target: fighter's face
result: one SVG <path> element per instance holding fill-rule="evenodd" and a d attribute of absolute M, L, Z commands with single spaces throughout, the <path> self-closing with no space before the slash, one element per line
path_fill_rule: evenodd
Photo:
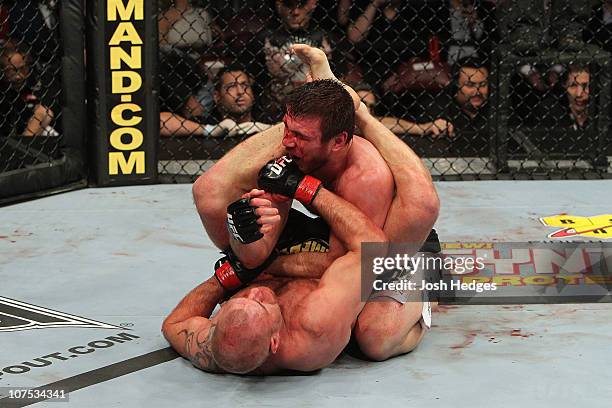
<path fill-rule="evenodd" d="M 242 71 L 231 71 L 223 74 L 220 79 L 221 83 L 218 91 L 215 92 L 215 100 L 218 105 L 224 112 L 236 115 L 241 115 L 251 111 L 254 101 L 254 97 L 250 79 L 247 74 Z"/>
<path fill-rule="evenodd" d="M 325 165 L 331 152 L 331 141 L 326 142 L 322 142 L 321 122 L 320 118 L 306 117 L 295 118 L 288 114 L 286 114 L 283 119 L 285 126 L 284 134 L 282 142 L 286 150 L 293 158 L 299 169 L 303 172 L 308 174 L 312 173 Z"/>
<path fill-rule="evenodd" d="M 570 73 L 565 84 L 569 105 L 574 111 L 583 112 L 587 109 L 590 96 L 590 74 L 586 71 L 576 71 Z"/>
<path fill-rule="evenodd" d="M 464 67 L 459 70 L 457 95 L 455 97 L 458 103 L 465 109 L 476 112 L 484 106 L 488 98 L 489 87 L 488 80 L 488 70 L 485 68 L 474 68 Z"/>
<path fill-rule="evenodd" d="M 317 4 L 317 0 L 288 1 L 276 0 L 276 7 L 279 15 L 285 27 L 291 30 L 306 29 L 310 22 L 312 14 Z"/>

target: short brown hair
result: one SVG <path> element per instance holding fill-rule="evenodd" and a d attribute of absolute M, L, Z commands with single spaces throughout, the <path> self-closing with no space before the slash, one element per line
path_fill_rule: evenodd
<path fill-rule="evenodd" d="M 347 142 L 351 139 L 354 131 L 355 121 L 355 112 L 352 98 L 348 92 L 338 80 L 328 79 L 323 79 L 310 82 L 303 85 L 292 91 L 287 97 L 285 101 L 286 108 L 285 111 L 289 116 L 297 118 L 302 117 L 313 117 L 321 119 L 322 141 L 328 141 L 337 135 L 345 131 L 347 132 Z"/>

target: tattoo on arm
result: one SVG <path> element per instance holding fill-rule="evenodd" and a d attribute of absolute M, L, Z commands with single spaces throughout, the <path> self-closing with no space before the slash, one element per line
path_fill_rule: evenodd
<path fill-rule="evenodd" d="M 193 331 L 183 330 L 178 333 L 185 335 L 185 344 L 186 356 L 192 363 L 196 367 L 209 372 L 222 372 L 214 360 L 212 350 L 212 337 L 215 329 L 215 325 L 212 325 L 204 338 L 201 338 L 202 334 L 202 331 L 197 332 Z"/>

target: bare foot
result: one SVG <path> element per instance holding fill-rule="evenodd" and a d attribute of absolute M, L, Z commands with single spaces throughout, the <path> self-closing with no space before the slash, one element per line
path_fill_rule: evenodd
<path fill-rule="evenodd" d="M 309 81 L 321 79 L 337 79 L 331 70 L 326 54 L 323 50 L 304 44 L 296 44 L 291 47 L 291 49 L 304 63 L 308 65 L 310 70 L 308 76 Z M 349 93 L 353 99 L 355 110 L 357 110 L 361 101 L 359 96 L 349 85 L 342 84 Z"/>
<path fill-rule="evenodd" d="M 323 50 L 304 44 L 294 44 L 291 49 L 303 62 L 309 66 L 310 71 L 310 75 L 313 80 L 322 79 L 337 79 L 331 70 L 325 53 Z"/>

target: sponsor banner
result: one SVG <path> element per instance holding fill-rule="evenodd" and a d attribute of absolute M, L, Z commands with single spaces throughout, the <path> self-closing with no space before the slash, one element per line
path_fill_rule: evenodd
<path fill-rule="evenodd" d="M 426 298 L 444 303 L 475 304 L 560 303 L 591 302 L 611 302 L 612 284 L 612 243 L 595 242 L 504 243 L 492 242 L 458 242 L 442 244 L 442 252 L 438 254 L 396 250 L 381 257 L 379 244 L 364 244 L 362 251 L 362 298 L 380 300 L 421 301 Z"/>
<path fill-rule="evenodd" d="M 141 184 L 154 182 L 157 176 L 156 152 L 159 134 L 159 115 L 155 85 L 157 44 L 154 25 L 155 3 L 142 0 L 109 0 L 95 2 L 95 13 L 102 18 L 91 23 L 94 42 L 91 46 L 92 50 L 88 55 L 95 65 L 96 95 L 98 99 L 94 101 L 96 129 L 95 136 L 97 184 L 102 186 L 115 185 Z"/>

